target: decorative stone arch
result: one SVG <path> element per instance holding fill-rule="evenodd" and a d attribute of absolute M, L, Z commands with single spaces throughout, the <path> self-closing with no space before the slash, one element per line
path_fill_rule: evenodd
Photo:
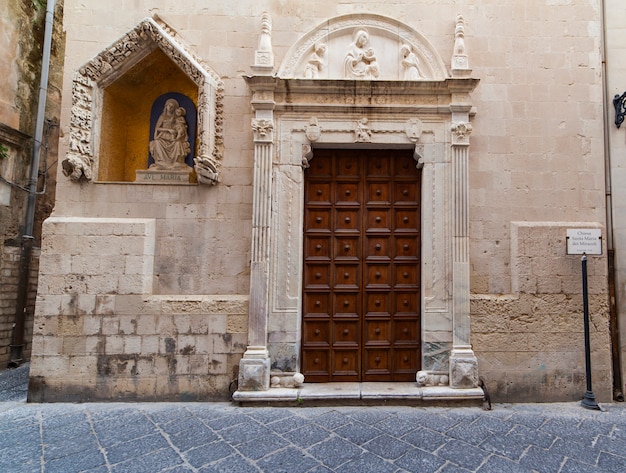
<path fill-rule="evenodd" d="M 419 59 L 422 78 L 426 80 L 442 80 L 449 76 L 446 67 L 439 54 L 428 40 L 414 29 L 394 19 L 374 14 L 362 14 L 360 15 L 346 15 L 330 19 L 303 36 L 289 49 L 277 73 L 279 78 L 305 78 L 304 72 L 310 55 L 314 53 L 317 45 L 322 43 L 326 45 L 328 59 L 319 76 L 320 79 L 343 79 L 341 72 L 341 58 L 345 53 L 345 46 L 350 43 L 345 38 L 350 38 L 356 29 L 365 28 L 373 39 L 373 48 L 380 47 L 386 54 L 378 54 L 378 60 L 384 62 L 381 66 L 380 80 L 398 80 L 402 78 L 400 60 L 401 46 L 407 44 Z"/>
<path fill-rule="evenodd" d="M 443 61 L 427 40 L 406 25 L 377 15 L 351 15 L 329 20 L 305 35 L 290 50 L 274 76 L 271 48 L 271 20 L 264 14 L 261 38 L 253 67 L 257 74 L 245 78 L 252 92 L 254 156 L 254 190 L 249 337 L 249 346 L 240 364 L 238 400 L 263 399 L 263 395 L 249 391 L 267 391 L 271 384 L 293 385 L 299 366 L 301 325 L 304 171 L 317 148 L 411 148 L 422 172 L 422 260 L 421 264 L 422 368 L 416 381 L 427 397 L 428 384 L 437 392 L 431 396 L 455 398 L 483 396 L 478 384 L 477 362 L 469 341 L 469 293 L 468 176 L 470 121 L 473 111 L 470 95 L 479 82 L 470 76 L 464 42 L 463 19 L 457 18 L 451 74 L 447 73 Z M 399 67 L 386 79 L 382 72 L 379 80 L 341 77 L 337 63 L 342 61 L 356 28 L 367 28 L 373 47 L 398 49 L 407 43 L 426 66 L 420 79 L 407 81 L 399 78 Z M 302 78 L 303 67 L 315 45 L 328 40 L 327 77 Z M 362 135 L 359 123 L 367 123 L 368 132 Z"/>
<path fill-rule="evenodd" d="M 197 155 L 194 159 L 198 182 L 208 184 L 218 183 L 219 165 L 223 149 L 222 111 L 223 87 L 221 79 L 203 60 L 193 53 L 178 34 L 159 18 L 144 18 L 138 25 L 81 67 L 74 74 L 72 85 L 72 103 L 70 125 L 70 144 L 68 152 L 62 162 L 63 173 L 73 181 L 85 180 L 89 181 L 98 179 L 99 157 L 104 89 L 119 80 L 141 61 L 158 48 L 197 86 L 198 106 L 198 137 Z"/>

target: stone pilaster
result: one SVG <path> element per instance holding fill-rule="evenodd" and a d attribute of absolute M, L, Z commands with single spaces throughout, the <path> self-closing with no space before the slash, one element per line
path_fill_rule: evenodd
<path fill-rule="evenodd" d="M 251 123 L 254 141 L 253 205 L 250 292 L 248 346 L 240 363 L 238 389 L 242 391 L 256 391 L 270 389 L 270 359 L 267 347 L 267 332 L 269 305 L 269 267 L 272 187 L 272 165 L 274 128 L 273 117 L 273 93 L 270 89 L 254 93 L 252 103 L 256 113 Z"/>
<path fill-rule="evenodd" d="M 455 114 L 453 109 L 452 138 L 452 167 L 454 196 L 453 203 L 453 273 L 452 277 L 453 293 L 453 345 L 450 357 L 450 386 L 454 388 L 472 388 L 478 385 L 477 359 L 470 344 L 470 298 L 469 227 L 469 135 L 472 129 L 466 107 L 460 107 Z"/>

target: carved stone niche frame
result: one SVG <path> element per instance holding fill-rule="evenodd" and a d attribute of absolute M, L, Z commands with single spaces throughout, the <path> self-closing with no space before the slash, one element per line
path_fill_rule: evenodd
<path fill-rule="evenodd" d="M 132 68 L 158 48 L 198 87 L 197 155 L 194 160 L 199 183 L 216 184 L 218 180 L 219 168 L 223 150 L 223 84 L 220 78 L 204 61 L 191 51 L 189 47 L 175 31 L 159 18 L 145 18 L 138 25 L 77 70 L 74 75 L 72 85 L 72 102 L 70 124 L 70 144 L 68 152 L 62 162 L 63 173 L 73 181 L 88 180 L 98 180 L 99 156 L 104 89 L 125 75 Z"/>
<path fill-rule="evenodd" d="M 304 36 L 290 49 L 276 75 L 262 74 L 245 77 L 251 92 L 255 119 L 273 124 L 271 138 L 262 140 L 254 133 L 255 161 L 251 287 L 249 322 L 249 345 L 240 366 L 239 391 L 234 398 L 245 399 L 245 391 L 269 390 L 269 378 L 289 375 L 300 370 L 305 170 L 319 148 L 411 149 L 422 174 L 421 257 L 422 379 L 431 379 L 436 373 L 438 385 L 445 381 L 452 397 L 460 395 L 459 389 L 477 390 L 477 361 L 470 344 L 469 307 L 468 175 L 470 119 L 474 112 L 469 96 L 479 82 L 468 75 L 451 77 L 438 54 L 420 34 L 395 20 L 376 15 L 351 15 L 330 20 Z M 307 79 L 302 74 L 308 57 L 320 42 L 328 41 L 327 54 L 334 47 L 342 52 L 326 58 L 331 62 L 341 60 L 358 27 L 367 29 L 372 46 L 395 43 L 394 50 L 407 43 L 426 67 L 420 80 L 376 80 L 336 78 L 338 67 L 325 78 Z"/>

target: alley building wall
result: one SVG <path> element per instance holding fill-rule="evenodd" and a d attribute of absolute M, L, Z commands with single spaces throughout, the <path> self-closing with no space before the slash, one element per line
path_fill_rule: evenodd
<path fill-rule="evenodd" d="M 0 27 L 3 32 L 0 38 L 0 73 L 3 78 L 0 88 L 0 369 L 5 369 L 10 362 L 10 351 L 17 311 L 18 281 L 22 237 L 26 208 L 30 164 L 32 157 L 42 55 L 45 7 L 35 2 L 3 2 L 0 6 Z M 35 212 L 34 235 L 35 250 L 30 262 L 29 277 L 27 278 L 24 345 L 20 362 L 29 360 L 31 351 L 32 329 L 37 283 L 39 250 L 42 221 L 51 213 L 54 202 L 54 187 L 56 180 L 56 168 L 63 68 L 64 40 L 61 27 L 63 7 L 63 0 L 56 3 L 55 14 L 57 21 L 53 36 L 44 140 L 37 191 L 39 192 Z"/>

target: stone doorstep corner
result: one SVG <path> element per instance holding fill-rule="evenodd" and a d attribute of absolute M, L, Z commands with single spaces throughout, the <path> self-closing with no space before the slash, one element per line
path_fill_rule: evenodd
<path fill-rule="evenodd" d="M 459 401 L 483 401 L 484 394 L 481 388 L 456 389 L 445 386 L 420 387 L 411 382 L 389 383 L 363 382 L 365 383 L 306 383 L 298 388 L 271 388 L 266 391 L 237 391 L 232 395 L 233 402 L 248 403 L 303 403 L 307 401 L 318 402 L 331 402 L 339 404 L 361 402 L 397 402 L 418 401 L 422 402 L 435 401 L 441 404 L 448 402 L 452 404 Z"/>

